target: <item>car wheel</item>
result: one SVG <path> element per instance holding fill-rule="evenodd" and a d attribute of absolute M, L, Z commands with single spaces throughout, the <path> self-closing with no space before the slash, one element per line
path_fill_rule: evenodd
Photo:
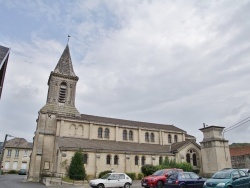
<path fill-rule="evenodd" d="M 163 188 L 163 183 L 164 182 L 161 181 L 157 182 L 157 183 L 156 187 L 159 188 Z"/>
<path fill-rule="evenodd" d="M 125 183 L 124 188 L 130 188 L 130 184 L 129 183 Z"/>
<path fill-rule="evenodd" d="M 98 183 L 97 188 L 105 188 L 103 184 L 99 184 Z"/>
<path fill-rule="evenodd" d="M 184 185 L 180 185 L 180 188 L 186 188 L 186 186 Z"/>

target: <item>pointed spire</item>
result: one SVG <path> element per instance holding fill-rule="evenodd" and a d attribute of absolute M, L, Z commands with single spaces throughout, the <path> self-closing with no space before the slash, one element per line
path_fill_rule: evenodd
<path fill-rule="evenodd" d="M 70 53 L 68 44 L 67 43 L 66 47 L 63 52 L 60 58 L 54 71 L 56 73 L 72 76 L 76 76 L 74 72 L 72 63 Z"/>

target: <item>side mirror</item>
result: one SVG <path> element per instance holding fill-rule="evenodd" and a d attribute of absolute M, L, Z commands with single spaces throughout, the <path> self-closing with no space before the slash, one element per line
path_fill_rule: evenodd
<path fill-rule="evenodd" d="M 201 179 L 203 178 L 199 176 L 198 180 L 199 179 Z"/>
<path fill-rule="evenodd" d="M 232 177 L 233 181 L 239 178 L 237 177 L 233 177 L 233 179 Z"/>

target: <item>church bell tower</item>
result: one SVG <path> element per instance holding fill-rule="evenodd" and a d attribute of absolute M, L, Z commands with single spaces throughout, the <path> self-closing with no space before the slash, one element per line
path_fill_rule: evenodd
<path fill-rule="evenodd" d="M 31 181 L 41 181 L 41 174 L 45 174 L 49 175 L 54 172 L 56 168 L 56 164 L 54 164 L 53 160 L 56 155 L 57 150 L 55 141 L 58 134 L 59 129 L 57 128 L 58 124 L 58 120 L 60 120 L 66 117 L 78 117 L 81 115 L 76 108 L 75 103 L 76 85 L 79 78 L 75 75 L 70 55 L 69 46 L 67 45 L 62 54 L 53 72 L 52 71 L 48 80 L 48 91 L 46 104 L 42 107 L 38 114 L 37 126 L 33 143 L 33 148 L 30 161 L 28 180 Z"/>
<path fill-rule="evenodd" d="M 48 112 L 61 114 L 69 116 L 80 116 L 80 114 L 76 108 L 75 107 L 75 102 L 76 84 L 79 78 L 75 75 L 72 64 L 69 48 L 68 44 L 62 54 L 54 71 L 51 72 L 48 82 L 48 87 L 49 85 L 46 105 L 41 109 L 41 112 Z"/>

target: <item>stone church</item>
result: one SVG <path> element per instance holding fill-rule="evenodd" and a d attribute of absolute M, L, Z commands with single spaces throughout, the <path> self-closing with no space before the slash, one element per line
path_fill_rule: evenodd
<path fill-rule="evenodd" d="M 108 117 L 102 117 L 94 115 L 81 114 L 75 106 L 76 86 L 79 78 L 75 75 L 68 44 L 62 54 L 54 70 L 50 74 L 48 81 L 48 91 L 46 104 L 39 111 L 32 152 L 30 162 L 28 179 L 31 181 L 39 181 L 43 173 L 67 174 L 66 168 L 70 163 L 72 157 L 77 150 L 81 149 L 84 154 L 84 162 L 87 175 L 93 178 L 98 176 L 100 172 L 107 170 L 114 170 L 115 172 L 140 173 L 142 165 L 148 164 L 159 165 L 166 157 L 174 159 L 178 162 L 189 162 L 196 169 L 202 170 L 200 145 L 197 144 L 194 136 L 188 135 L 186 131 L 179 128 L 174 125 L 125 120 Z"/>

